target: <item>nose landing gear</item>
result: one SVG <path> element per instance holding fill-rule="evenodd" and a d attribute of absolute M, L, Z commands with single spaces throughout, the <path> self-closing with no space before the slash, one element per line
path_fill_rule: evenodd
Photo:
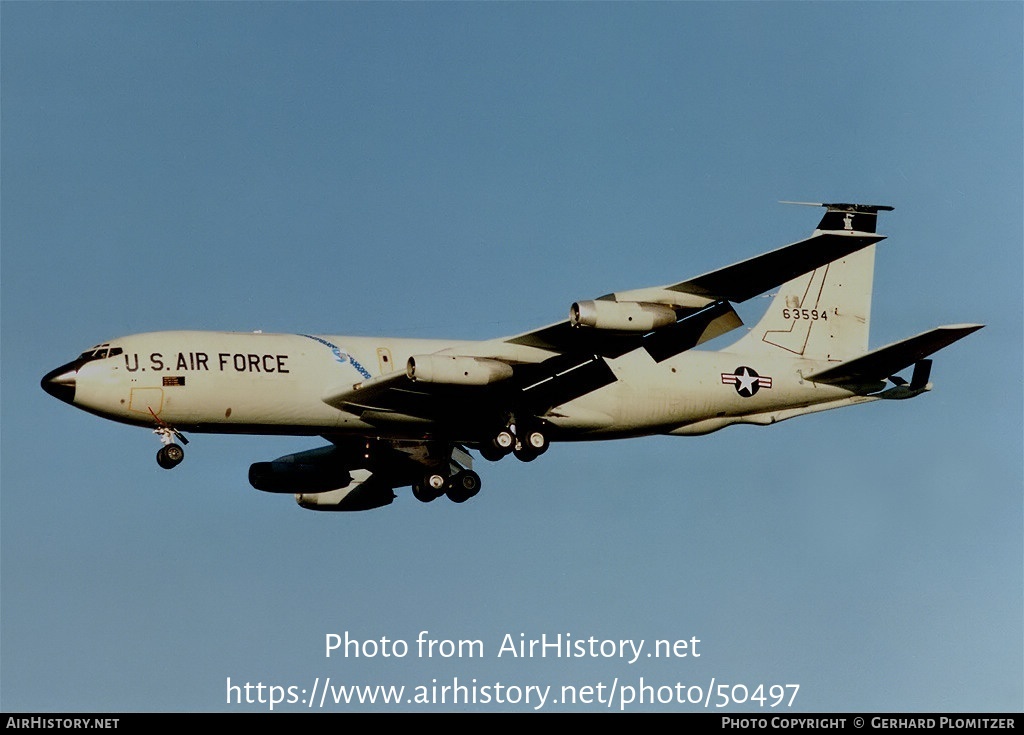
<path fill-rule="evenodd" d="M 157 419 L 159 425 L 153 432 L 158 435 L 163 446 L 157 453 L 156 460 L 160 467 L 168 470 L 172 469 L 182 462 L 184 458 L 184 448 L 173 441 L 176 437 L 182 444 L 188 445 L 188 439 L 180 432 Z"/>
<path fill-rule="evenodd" d="M 174 443 L 170 443 L 159 450 L 156 457 L 158 465 L 164 469 L 172 469 L 178 465 L 184 458 L 184 451 L 182 447 Z"/>

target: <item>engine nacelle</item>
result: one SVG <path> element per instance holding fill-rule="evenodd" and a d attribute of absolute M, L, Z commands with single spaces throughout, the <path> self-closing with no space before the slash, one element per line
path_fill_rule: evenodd
<path fill-rule="evenodd" d="M 502 361 L 486 358 L 452 355 L 430 354 L 409 357 L 407 364 L 406 373 L 409 379 L 417 382 L 457 385 L 486 385 L 511 378 L 513 374 L 512 366 Z"/>
<path fill-rule="evenodd" d="M 676 311 L 670 306 L 654 303 L 591 300 L 573 303 L 570 309 L 570 322 L 573 327 L 588 327 L 608 330 L 646 332 L 673 324 L 677 321 Z"/>
<path fill-rule="evenodd" d="M 335 512 L 347 512 L 368 510 L 391 504 L 396 497 L 392 487 L 376 478 L 368 470 L 354 470 L 352 481 L 344 487 L 320 493 L 295 493 L 295 499 L 300 507 L 311 510 Z"/>
<path fill-rule="evenodd" d="M 352 477 L 343 463 L 335 446 L 328 446 L 280 457 L 270 462 L 259 462 L 251 465 L 249 471 L 249 480 L 251 485 L 258 490 L 275 493 L 316 493 L 344 487 L 352 482 Z"/>
<path fill-rule="evenodd" d="M 317 493 L 343 487 L 351 482 L 351 475 L 345 469 L 335 469 L 313 464 L 302 464 L 275 461 L 254 463 L 249 468 L 249 482 L 256 489 L 267 492 L 293 494 L 297 492 Z"/>

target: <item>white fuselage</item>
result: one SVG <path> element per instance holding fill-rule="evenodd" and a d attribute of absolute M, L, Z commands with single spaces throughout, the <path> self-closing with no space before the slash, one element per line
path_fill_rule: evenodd
<path fill-rule="evenodd" d="M 368 423 L 358 413 L 327 404 L 325 397 L 377 377 L 404 371 L 410 356 L 436 353 L 499 356 L 513 362 L 539 362 L 545 354 L 535 348 L 510 345 L 504 341 L 469 342 L 320 335 L 174 331 L 133 335 L 109 342 L 119 354 L 85 363 L 78 369 L 74 405 L 114 420 L 146 426 L 162 423 L 181 430 L 219 433 L 296 434 L 375 433 L 382 436 L 425 437 L 433 430 L 422 421 L 400 416 Z M 757 356 L 690 350 L 657 364 L 642 348 L 607 362 L 617 381 L 548 411 L 542 418 L 557 428 L 558 439 L 600 438 L 661 433 L 699 434 L 737 422 L 772 423 L 818 405 L 832 407 L 865 399 L 845 388 L 805 382 L 801 376 L 822 367 L 823 362 L 763 354 Z"/>

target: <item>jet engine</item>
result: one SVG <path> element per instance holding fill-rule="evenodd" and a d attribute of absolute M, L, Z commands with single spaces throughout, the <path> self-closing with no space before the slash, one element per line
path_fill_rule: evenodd
<path fill-rule="evenodd" d="M 391 504 L 396 496 L 391 486 L 374 476 L 370 471 L 361 469 L 352 471 L 352 480 L 346 486 L 325 492 L 313 493 L 295 493 L 296 501 L 300 507 L 311 510 L 338 512 L 345 512 L 369 510 Z"/>
<path fill-rule="evenodd" d="M 344 469 L 327 467 L 320 465 L 275 461 L 273 462 L 259 462 L 251 465 L 249 471 L 249 482 L 255 488 L 264 492 L 293 494 L 297 492 L 317 493 L 335 489 L 346 485 L 351 482 L 351 474 Z"/>
<path fill-rule="evenodd" d="M 673 324 L 677 321 L 676 311 L 670 306 L 664 304 L 635 302 L 623 302 L 596 300 L 574 302 L 570 309 L 570 322 L 573 327 L 588 327 L 607 330 L 639 332 L 647 332 Z"/>
<path fill-rule="evenodd" d="M 336 489 L 347 485 L 352 481 L 352 477 L 335 447 L 328 446 L 280 457 L 270 462 L 259 462 L 251 465 L 249 471 L 249 480 L 251 485 L 258 490 L 275 493 L 317 493 Z"/>
<path fill-rule="evenodd" d="M 438 354 L 411 356 L 407 363 L 406 373 L 409 379 L 418 382 L 457 385 L 486 385 L 511 378 L 513 374 L 512 366 L 502 361 L 486 358 Z"/>

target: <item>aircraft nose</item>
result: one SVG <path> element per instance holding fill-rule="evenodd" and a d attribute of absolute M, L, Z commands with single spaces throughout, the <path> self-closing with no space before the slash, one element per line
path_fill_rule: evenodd
<path fill-rule="evenodd" d="M 41 380 L 41 387 L 49 394 L 69 404 L 74 402 L 76 385 L 77 372 L 80 364 L 75 361 L 61 366 L 47 373 Z"/>

